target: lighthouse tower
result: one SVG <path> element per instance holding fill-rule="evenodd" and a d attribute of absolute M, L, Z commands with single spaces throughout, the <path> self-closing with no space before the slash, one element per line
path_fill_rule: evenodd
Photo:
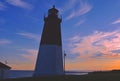
<path fill-rule="evenodd" d="M 34 74 L 34 76 L 45 76 L 58 75 L 62 75 L 64 74 L 63 67 L 62 49 L 61 31 L 61 23 L 62 19 L 58 17 L 58 12 L 59 12 L 55 7 L 54 5 L 53 8 L 49 9 L 48 12 L 48 16 L 46 17 L 44 17 L 44 26 L 41 39 L 38 55 L 35 69 Z"/>

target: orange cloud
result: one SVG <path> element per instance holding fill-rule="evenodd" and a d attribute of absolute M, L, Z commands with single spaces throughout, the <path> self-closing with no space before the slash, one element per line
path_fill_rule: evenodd
<path fill-rule="evenodd" d="M 107 70 L 120 69 L 120 63 L 119 65 L 120 61 L 120 60 L 111 59 L 113 60 L 109 59 L 110 60 L 102 60 L 90 59 L 82 62 L 70 62 L 66 63 L 66 70 L 76 70 L 80 71 L 78 70 L 87 71 L 94 71 L 99 70 L 100 71 Z"/>
<path fill-rule="evenodd" d="M 35 66 L 37 57 L 38 50 L 32 49 L 21 49 L 21 51 L 25 53 L 21 54 L 20 54 L 19 58 L 20 56 L 21 60 L 15 60 L 15 62 L 14 62 L 9 65 L 13 68 L 11 69 L 18 70 L 33 70 Z M 23 59 L 23 60 L 22 61 L 22 59 Z"/>
<path fill-rule="evenodd" d="M 31 63 L 24 63 L 20 62 L 22 63 L 11 64 L 12 69 L 17 70 L 34 70 L 35 64 L 30 62 Z"/>
<path fill-rule="evenodd" d="M 84 70 L 104 70 L 119 69 L 120 67 L 119 62 L 120 60 L 115 60 L 119 58 L 120 58 L 120 31 L 118 30 L 110 32 L 101 32 L 97 31 L 90 35 L 83 37 L 81 37 L 78 35 L 75 36 L 70 39 L 70 45 L 69 43 L 71 53 L 74 55 L 75 54 L 79 54 L 78 58 L 77 56 L 76 58 L 77 62 L 72 62 L 74 63 L 70 62 L 72 63 L 67 62 L 66 67 L 66 69 L 71 70 L 71 69 Z M 70 60 L 72 60 L 71 58 Z M 82 60 L 84 61 L 81 61 Z"/>
<path fill-rule="evenodd" d="M 26 59 L 31 60 L 33 62 L 35 62 L 37 57 L 38 50 L 32 49 L 22 49 L 22 51 L 27 52 L 25 54 L 21 54 L 22 57 Z"/>

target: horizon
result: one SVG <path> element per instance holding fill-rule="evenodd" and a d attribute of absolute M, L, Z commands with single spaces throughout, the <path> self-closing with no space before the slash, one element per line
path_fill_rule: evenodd
<path fill-rule="evenodd" d="M 111 0 L 107 1 L 103 0 L 97 1 L 99 0 L 65 0 L 67 1 L 61 0 L 55 0 L 57 1 L 51 0 L 52 1 L 46 0 L 0 0 L 0 62 L 3 62 L 7 61 L 8 65 L 13 68 L 11 69 L 14 70 L 34 70 L 39 47 L 39 41 L 40 43 L 44 22 L 44 15 L 46 15 L 48 11 L 48 9 L 52 8 L 54 4 L 59 11 L 59 14 L 62 15 L 62 22 L 61 26 L 62 40 L 63 52 L 65 51 L 67 55 L 66 58 L 66 64 L 65 69 L 68 70 L 101 70 L 111 70 L 120 69 L 120 15 L 120 10 L 119 12 L 120 4 L 120 0 Z"/>
<path fill-rule="evenodd" d="M 120 71 L 120 69 L 115 69 L 111 70 L 67 70 L 64 72 L 69 73 L 69 72 L 73 73 L 71 72 L 76 73 L 74 72 L 78 73 L 82 73 L 95 72 L 107 72 L 116 71 Z M 14 70 L 11 69 L 10 71 L 30 71 L 34 72 L 34 70 L 16 70 L 12 69 Z"/>

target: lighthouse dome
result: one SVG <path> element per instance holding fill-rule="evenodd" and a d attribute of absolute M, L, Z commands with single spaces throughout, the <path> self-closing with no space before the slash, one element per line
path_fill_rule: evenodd
<path fill-rule="evenodd" d="M 48 12 L 50 14 L 56 14 L 56 16 L 59 11 L 55 8 L 55 5 L 53 5 L 53 8 L 49 9 Z"/>

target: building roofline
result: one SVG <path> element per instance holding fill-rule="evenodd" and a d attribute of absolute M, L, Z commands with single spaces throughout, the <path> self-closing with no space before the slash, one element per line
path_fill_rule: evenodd
<path fill-rule="evenodd" d="M 11 67 L 1 62 L 0 63 L 0 70 L 2 68 L 7 69 L 11 69 Z"/>

